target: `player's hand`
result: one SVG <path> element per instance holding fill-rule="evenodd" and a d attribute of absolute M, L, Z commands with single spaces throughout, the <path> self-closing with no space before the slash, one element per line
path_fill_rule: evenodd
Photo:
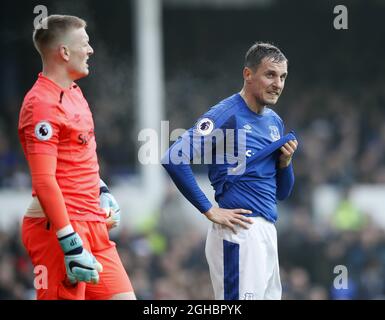
<path fill-rule="evenodd" d="M 102 266 L 89 251 L 83 248 L 83 243 L 79 235 L 75 232 L 74 232 L 66 236 L 58 239 L 64 253 L 64 259 L 67 276 L 68 280 L 73 284 L 83 281 L 89 283 L 95 284 L 99 282 L 99 273 L 102 272 Z"/>
<path fill-rule="evenodd" d="M 107 186 L 101 178 L 100 181 L 100 207 L 105 210 L 106 214 L 106 222 L 108 230 L 119 226 L 120 222 L 120 208 L 115 198 L 110 192 Z"/>
<path fill-rule="evenodd" d="M 242 215 L 245 214 L 251 214 L 252 211 L 244 209 L 225 209 L 216 207 L 212 207 L 208 212 L 204 213 L 209 220 L 213 222 L 224 226 L 232 230 L 236 235 L 236 225 L 238 225 L 245 229 L 249 228 L 248 224 L 252 224 L 253 220 Z"/>
<path fill-rule="evenodd" d="M 286 143 L 280 148 L 281 154 L 279 158 L 279 168 L 282 169 L 289 166 L 291 162 L 293 156 L 297 148 L 298 144 L 297 140 L 291 140 Z"/>
<path fill-rule="evenodd" d="M 100 207 L 104 209 L 106 213 L 106 221 L 107 227 L 109 230 L 115 227 L 118 227 L 120 223 L 120 208 L 114 196 L 110 193 L 102 192 L 100 195 Z"/>

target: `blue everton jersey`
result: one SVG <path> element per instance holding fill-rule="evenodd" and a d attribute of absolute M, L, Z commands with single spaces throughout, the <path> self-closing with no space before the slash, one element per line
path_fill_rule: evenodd
<path fill-rule="evenodd" d="M 189 162 L 197 163 L 203 160 L 208 166 L 208 175 L 215 192 L 215 198 L 221 208 L 233 209 L 238 208 L 247 209 L 253 212 L 252 216 L 261 216 L 274 223 L 277 218 L 276 199 L 286 198 L 290 192 L 294 182 L 294 178 L 291 165 L 284 169 L 278 169 L 278 163 L 279 149 L 272 152 L 252 163 L 246 165 L 246 170 L 231 177 L 232 173 L 238 168 L 240 162 L 246 163 L 284 135 L 284 126 L 280 117 L 272 110 L 266 107 L 262 113 L 258 114 L 250 110 L 239 93 L 234 95 L 220 102 L 199 118 L 195 126 L 189 129 L 169 150 L 162 162 L 181 192 L 202 212 L 206 212 L 212 206 L 197 185 L 193 177 Z"/>

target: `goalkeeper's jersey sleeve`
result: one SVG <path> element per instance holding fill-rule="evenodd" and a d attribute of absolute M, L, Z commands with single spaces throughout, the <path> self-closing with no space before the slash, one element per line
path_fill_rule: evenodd
<path fill-rule="evenodd" d="M 20 111 L 18 131 L 21 144 L 28 162 L 30 154 L 49 155 L 57 157 L 56 179 L 64 198 L 69 217 L 73 220 L 94 221 L 104 221 L 105 212 L 99 207 L 99 169 L 97 157 L 93 118 L 87 102 L 78 86 L 74 82 L 69 89 L 64 89 L 40 73 L 37 81 L 25 97 Z M 32 195 L 36 195 L 35 190 Z"/>

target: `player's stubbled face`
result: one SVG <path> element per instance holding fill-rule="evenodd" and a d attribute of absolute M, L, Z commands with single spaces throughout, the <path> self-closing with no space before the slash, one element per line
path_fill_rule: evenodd
<path fill-rule="evenodd" d="M 88 75 L 89 73 L 89 67 L 87 63 L 90 56 L 94 52 L 92 48 L 89 43 L 89 38 L 84 28 L 78 28 L 70 31 L 69 38 L 69 43 L 68 47 L 70 52 L 70 59 L 68 65 L 70 75 L 73 80 L 79 79 Z"/>
<path fill-rule="evenodd" d="M 279 97 L 283 90 L 286 78 L 288 73 L 287 70 L 287 61 L 279 62 L 275 62 L 269 58 L 264 58 L 261 62 L 256 71 L 252 73 L 250 87 L 253 95 L 257 102 L 261 105 L 273 105 L 277 102 Z"/>

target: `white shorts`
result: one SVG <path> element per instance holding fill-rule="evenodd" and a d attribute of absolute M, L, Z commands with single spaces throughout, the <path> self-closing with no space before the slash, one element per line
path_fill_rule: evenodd
<path fill-rule="evenodd" d="M 261 217 L 252 217 L 254 223 L 250 225 L 250 229 L 244 229 L 240 226 L 236 226 L 237 234 L 235 234 L 229 229 L 218 224 L 212 223 L 208 231 L 205 250 L 210 272 L 211 279 L 216 300 L 259 300 L 263 299 L 276 300 L 281 300 L 282 290 L 280 279 L 277 244 L 277 234 L 275 225 Z"/>

